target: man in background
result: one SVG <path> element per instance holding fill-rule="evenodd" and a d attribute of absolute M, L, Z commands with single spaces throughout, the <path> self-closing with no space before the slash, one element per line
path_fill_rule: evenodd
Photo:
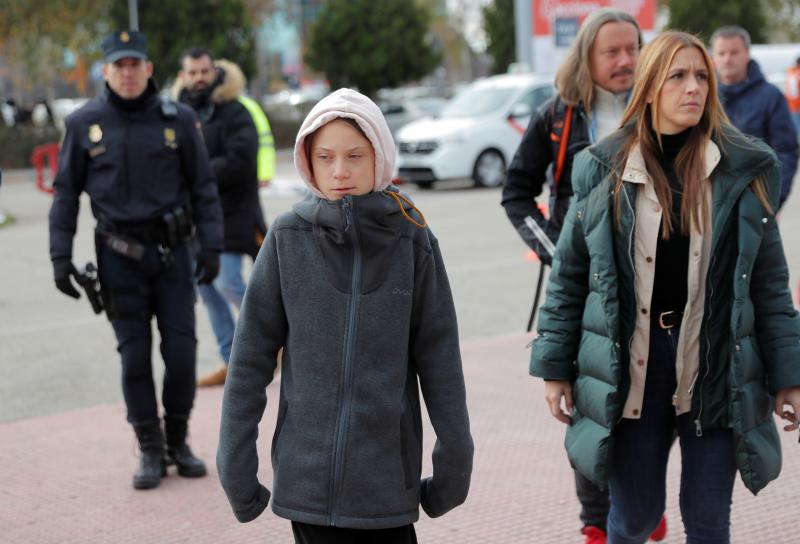
<path fill-rule="evenodd" d="M 634 83 L 634 73 L 643 39 L 637 21 L 625 11 L 608 8 L 595 11 L 585 19 L 564 61 L 556 74 L 557 96 L 543 105 L 539 112 L 533 116 L 509 168 L 502 195 L 502 204 L 509 219 L 525 242 L 537 255 L 543 264 L 549 265 L 572 196 L 571 177 L 573 159 L 579 152 L 617 129 Z M 575 487 L 581 506 L 580 516 L 585 544 L 606 544 L 606 520 L 609 509 L 608 491 L 601 489 L 575 470 Z M 548 181 L 550 186 L 549 219 L 539 210 L 536 201 Z M 666 536 L 666 523 L 663 519 L 650 538 L 661 541 Z"/>
<path fill-rule="evenodd" d="M 235 326 L 234 308 L 240 309 L 245 290 L 242 268 L 245 255 L 254 259 L 267 230 L 260 205 L 257 155 L 259 147 L 259 139 L 255 124 L 247 108 L 239 100 L 245 85 L 245 78 L 238 66 L 231 62 L 222 60 L 215 61 L 211 51 L 203 47 L 192 47 L 183 52 L 180 59 L 181 68 L 173 92 L 174 97 L 193 108 L 199 117 L 213 173 L 216 179 L 224 216 L 224 245 L 219 276 L 211 285 L 198 285 L 198 291 L 205 306 L 217 340 L 219 352 L 224 364 L 212 373 L 200 378 L 198 386 L 224 385 L 231 350 Z"/>
<path fill-rule="evenodd" d="M 786 99 L 779 89 L 766 81 L 757 62 L 750 58 L 750 34 L 739 26 L 726 26 L 715 31 L 711 38 L 712 57 L 719 76 L 719 90 L 720 98 L 728 116 L 736 127 L 745 134 L 762 139 L 776 152 L 782 167 L 780 205 L 788 198 L 797 167 L 798 155 L 798 141 L 796 128 L 792 120 Z"/>

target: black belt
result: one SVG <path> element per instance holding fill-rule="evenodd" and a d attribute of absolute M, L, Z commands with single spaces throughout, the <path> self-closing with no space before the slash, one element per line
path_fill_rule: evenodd
<path fill-rule="evenodd" d="M 680 325 L 682 319 L 683 313 L 682 311 L 674 310 L 669 310 L 665 311 L 651 312 L 651 327 L 667 330 Z"/>
<path fill-rule="evenodd" d="M 164 225 L 161 219 L 155 219 L 150 221 L 133 223 L 125 222 L 110 223 L 106 221 L 98 222 L 97 231 L 105 236 L 118 236 L 134 240 L 139 243 L 148 244 L 155 243 L 153 244 L 163 243 L 166 238 Z"/>
<path fill-rule="evenodd" d="M 174 260 L 171 249 L 187 242 L 194 237 L 194 228 L 191 209 L 183 205 L 163 214 L 160 218 L 142 222 L 119 222 L 113 223 L 104 219 L 99 220 L 96 229 L 97 239 L 102 242 L 113 251 L 138 261 L 142 260 L 147 244 L 157 244 L 162 263 L 167 267 L 171 267 Z"/>
<path fill-rule="evenodd" d="M 102 218 L 98 221 L 97 230 L 103 235 L 119 236 L 130 239 L 143 244 L 160 244 L 166 247 L 175 247 L 191 239 L 194 235 L 194 228 L 191 209 L 186 206 L 179 206 L 165 213 L 160 217 L 142 221 L 117 221 L 113 222 Z"/>

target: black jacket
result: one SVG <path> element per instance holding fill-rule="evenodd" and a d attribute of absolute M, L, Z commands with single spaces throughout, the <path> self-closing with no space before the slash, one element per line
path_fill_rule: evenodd
<path fill-rule="evenodd" d="M 460 354 L 455 310 L 438 242 L 430 230 L 412 225 L 387 191 L 329 201 L 311 196 L 275 220 L 254 266 L 237 326 L 223 400 L 217 461 L 220 480 L 238 520 L 246 523 L 262 513 L 271 495 L 258 479 L 259 456 L 256 441 L 280 347 L 284 347 L 277 423 L 272 441 L 273 494 L 272 509 L 279 516 L 303 523 L 365 529 L 397 527 L 417 521 L 420 504 L 432 518 L 441 515 L 465 501 L 470 482 L 473 455 Z M 432 477 L 423 478 L 420 390 L 436 434 L 432 457 Z"/>
<path fill-rule="evenodd" d="M 581 105 L 573 109 L 571 125 L 562 174 L 557 191 L 553 191 L 552 181 L 559 150 L 560 138 L 564 124 L 567 107 L 559 97 L 555 97 L 544 104 L 531 120 L 518 149 L 509 167 L 502 195 L 502 203 L 508 217 L 523 239 L 548 265 L 552 257 L 539 238 L 525 223 L 525 217 L 531 217 L 554 244 L 557 240 L 572 196 L 571 175 L 574 155 L 590 145 L 589 122 Z M 546 219 L 537 206 L 536 199 L 542 192 L 544 185 L 548 180 L 552 184 L 549 210 L 550 220 Z"/>
<path fill-rule="evenodd" d="M 107 88 L 106 95 L 92 100 L 67 118 L 65 137 L 59 154 L 57 174 L 54 181 L 55 194 L 49 217 L 51 259 L 71 258 L 73 238 L 76 230 L 80 194 L 85 191 L 89 196 L 94 217 L 101 221 L 115 223 L 145 223 L 162 217 L 165 213 L 183 205 L 191 205 L 202 250 L 222 251 L 222 215 L 216 187 L 210 170 L 207 152 L 198 129 L 194 112 L 181 104 L 171 103 L 175 116 L 165 114 L 154 84 L 150 82 L 144 94 L 135 101 L 122 101 Z"/>
<path fill-rule="evenodd" d="M 784 203 L 790 193 L 798 162 L 798 136 L 785 98 L 778 88 L 766 81 L 757 62 L 751 60 L 748 65 L 747 76 L 744 81 L 731 85 L 719 84 L 719 95 L 726 112 L 734 126 L 744 133 L 762 139 L 776 152 L 781 163 L 781 181 L 780 204 Z"/>
<path fill-rule="evenodd" d="M 217 182 L 224 215 L 225 251 L 250 254 L 255 259 L 261 239 L 266 235 L 266 227 L 259 201 L 257 169 L 258 135 L 251 116 L 247 110 L 238 100 L 244 86 L 244 79 L 240 70 L 229 62 L 217 61 L 217 68 L 222 62 L 224 66 L 207 102 L 201 105 L 193 104 L 200 119 L 212 169 Z M 177 96 L 180 101 L 189 103 L 187 91 L 178 85 L 173 90 L 173 96 Z"/>

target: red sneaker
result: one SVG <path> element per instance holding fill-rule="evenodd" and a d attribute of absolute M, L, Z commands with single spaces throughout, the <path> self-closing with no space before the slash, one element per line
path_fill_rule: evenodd
<path fill-rule="evenodd" d="M 585 536 L 585 540 L 584 544 L 607 544 L 607 537 L 606 532 L 596 527 L 592 526 L 585 526 L 580 532 Z"/>
<path fill-rule="evenodd" d="M 667 534 L 667 524 L 666 517 L 662 516 L 661 520 L 655 530 L 650 534 L 650 540 L 657 542 L 661 541 L 665 539 Z"/>

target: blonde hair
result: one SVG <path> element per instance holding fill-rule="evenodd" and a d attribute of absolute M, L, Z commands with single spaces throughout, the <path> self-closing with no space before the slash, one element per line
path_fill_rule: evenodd
<path fill-rule="evenodd" d="M 573 41 L 564 60 L 557 71 L 555 79 L 555 85 L 562 101 L 568 105 L 576 106 L 581 102 L 586 112 L 592 111 L 594 98 L 594 82 L 591 74 L 590 55 L 594 42 L 601 27 L 608 23 L 615 22 L 632 24 L 637 30 L 639 48 L 643 43 L 641 30 L 635 18 L 623 10 L 611 8 L 602 8 L 593 12 L 584 20 L 576 37 Z"/>
<path fill-rule="evenodd" d="M 704 189 L 705 177 L 705 155 L 708 142 L 713 139 L 721 146 L 724 134 L 722 128 L 730 123 L 718 98 L 716 77 L 713 63 L 703 43 L 695 36 L 683 32 L 669 31 L 661 34 L 644 48 L 639 58 L 632 95 L 620 125 L 628 134 L 614 161 L 616 178 L 614 191 L 617 221 L 620 217 L 620 201 L 623 184 L 621 174 L 631 150 L 638 143 L 648 173 L 653 183 L 656 195 L 663 210 L 661 236 L 667 240 L 672 227 L 672 190 L 658 159 L 662 146 L 659 123 L 659 103 L 662 89 L 675 56 L 682 48 L 693 47 L 699 51 L 704 60 L 708 77 L 708 91 L 702 116 L 698 124 L 691 128 L 687 141 L 675 159 L 675 172 L 683 191 L 680 214 L 681 232 L 688 234 L 693 227 L 700 233 L 707 223 L 709 211 Z M 758 177 L 752 183 L 753 191 L 768 211 L 772 214 L 764 181 Z"/>

